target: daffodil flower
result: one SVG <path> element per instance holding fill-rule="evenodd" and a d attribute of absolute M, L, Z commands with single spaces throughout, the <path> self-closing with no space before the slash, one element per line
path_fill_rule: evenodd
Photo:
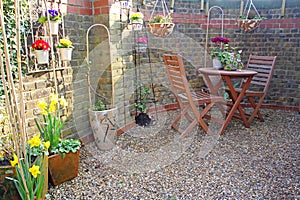
<path fill-rule="evenodd" d="M 38 174 L 42 174 L 41 173 L 39 169 L 41 167 L 34 165 L 30 168 L 29 169 L 30 174 L 31 173 L 34 178 L 36 178 Z"/>
<path fill-rule="evenodd" d="M 19 167 L 19 162 L 18 158 L 16 154 L 13 155 L 13 159 L 14 160 L 10 161 L 12 167 L 13 167 L 17 164 Z"/>
<path fill-rule="evenodd" d="M 47 104 L 44 100 L 40 100 L 39 102 L 38 100 L 38 108 L 42 109 L 40 110 L 45 110 L 47 108 Z"/>
<path fill-rule="evenodd" d="M 28 144 L 30 144 L 30 148 L 31 148 L 35 146 L 39 147 L 41 143 L 40 136 L 40 134 L 36 134 L 38 135 L 35 135 L 32 139 L 28 141 Z"/>
<path fill-rule="evenodd" d="M 44 142 L 44 145 L 47 150 L 50 146 L 50 141 L 46 141 L 48 142 Z"/>
<path fill-rule="evenodd" d="M 50 95 L 50 103 L 51 101 L 50 105 L 52 103 L 56 103 L 54 104 L 58 103 L 58 95 L 54 93 L 53 93 L 51 94 Z"/>
<path fill-rule="evenodd" d="M 49 106 L 49 111 L 50 113 L 55 111 L 57 106 L 57 102 L 51 101 L 50 105 Z"/>
<path fill-rule="evenodd" d="M 68 105 L 68 104 L 65 98 L 64 97 L 63 95 L 60 99 L 60 105 L 63 107 L 67 107 Z"/>

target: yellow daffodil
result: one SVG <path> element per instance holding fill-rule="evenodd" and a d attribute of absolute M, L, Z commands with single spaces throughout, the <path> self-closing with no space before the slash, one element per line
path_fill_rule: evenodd
<path fill-rule="evenodd" d="M 53 104 L 59 103 L 58 102 L 58 95 L 54 93 L 53 93 L 51 94 L 50 95 L 50 104 L 54 103 Z"/>
<path fill-rule="evenodd" d="M 14 160 L 10 161 L 12 167 L 13 167 L 17 164 L 19 167 L 19 162 L 18 158 L 16 154 L 13 155 L 13 159 Z"/>
<path fill-rule="evenodd" d="M 44 145 L 47 150 L 50 146 L 50 141 L 46 141 L 48 142 L 44 142 Z"/>
<path fill-rule="evenodd" d="M 40 100 L 39 102 L 38 100 L 38 106 L 41 110 L 45 110 L 47 108 L 47 104 L 44 100 Z"/>
<path fill-rule="evenodd" d="M 51 113 L 55 111 L 57 107 L 57 102 L 51 101 L 50 105 L 49 106 L 49 112 Z"/>
<path fill-rule="evenodd" d="M 40 136 L 40 134 L 36 134 L 38 135 L 35 135 L 32 139 L 28 141 L 28 144 L 30 144 L 30 148 L 31 148 L 35 146 L 39 147 L 41 143 Z"/>
<path fill-rule="evenodd" d="M 41 173 L 39 169 L 41 167 L 34 165 L 30 168 L 29 169 L 30 174 L 31 173 L 34 178 L 36 178 L 38 174 L 42 174 Z"/>
<path fill-rule="evenodd" d="M 47 115 L 48 113 L 48 111 L 44 109 L 44 111 L 43 109 L 41 113 L 43 114 L 41 115 Z"/>
<path fill-rule="evenodd" d="M 68 103 L 64 97 L 63 95 L 60 99 L 60 105 L 63 107 L 67 107 L 68 105 Z"/>

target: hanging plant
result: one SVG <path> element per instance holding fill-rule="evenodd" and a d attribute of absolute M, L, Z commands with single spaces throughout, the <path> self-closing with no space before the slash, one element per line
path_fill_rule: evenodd
<path fill-rule="evenodd" d="M 259 26 L 263 19 L 264 21 L 266 18 L 260 16 L 254 4 L 253 4 L 252 0 L 247 0 L 247 4 L 246 2 L 244 13 L 248 12 L 247 13 L 246 15 L 239 16 L 241 17 L 237 20 L 239 28 L 242 30 L 247 31 L 245 32 L 251 31 L 255 29 Z M 249 12 L 252 6 L 255 12 Z"/>
<path fill-rule="evenodd" d="M 164 0 L 161 2 L 163 9 L 163 14 L 160 14 L 153 16 L 154 12 L 158 2 L 158 0 L 157 0 L 155 4 L 154 8 L 151 14 L 149 22 L 147 26 L 148 32 L 156 36 L 163 37 L 170 35 L 172 33 L 175 26 L 175 25 L 176 24 L 172 23 L 172 19 L 171 15 L 168 10 L 168 9 Z"/>
<path fill-rule="evenodd" d="M 140 12 L 132 12 L 130 16 L 130 20 L 133 28 L 133 30 L 142 30 L 143 24 L 143 19 L 144 15 Z"/>
<path fill-rule="evenodd" d="M 49 60 L 49 52 L 50 44 L 43 40 L 36 40 L 31 46 L 34 51 L 35 55 L 37 59 L 37 63 L 40 64 L 48 64 Z"/>

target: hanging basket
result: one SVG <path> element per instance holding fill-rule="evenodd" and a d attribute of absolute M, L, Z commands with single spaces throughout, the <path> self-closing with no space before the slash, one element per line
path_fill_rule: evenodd
<path fill-rule="evenodd" d="M 246 32 L 251 31 L 257 28 L 261 22 L 263 20 L 261 19 L 238 19 L 238 25 L 240 29 L 246 31 Z"/>
<path fill-rule="evenodd" d="M 36 50 L 34 51 L 37 61 L 38 64 L 48 64 L 49 60 L 49 51 L 40 50 Z"/>
<path fill-rule="evenodd" d="M 72 57 L 72 50 L 74 49 L 70 48 L 59 48 L 60 57 L 62 61 L 71 61 Z"/>
<path fill-rule="evenodd" d="M 149 23 L 147 26 L 148 32 L 150 32 L 152 34 L 156 36 L 163 37 L 170 35 L 172 33 L 175 26 L 175 24 L 173 23 Z"/>

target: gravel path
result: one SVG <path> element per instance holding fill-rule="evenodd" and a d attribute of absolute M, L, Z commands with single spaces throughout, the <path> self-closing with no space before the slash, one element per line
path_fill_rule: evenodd
<path fill-rule="evenodd" d="M 291 111 L 273 110 L 264 109 L 265 122 L 253 121 L 250 128 L 245 128 L 241 122 L 235 119 L 230 123 L 223 136 L 208 136 L 199 128 L 184 138 L 178 137 L 178 133 L 166 126 L 176 113 L 167 114 L 162 118 L 166 120 L 157 120 L 156 129 L 137 127 L 130 131 L 121 135 L 118 139 L 116 147 L 108 152 L 99 151 L 94 143 L 86 145 L 81 151 L 80 172 L 78 177 L 55 187 L 50 187 L 50 193 L 53 199 L 118 199 L 123 200 L 140 199 L 160 199 L 164 200 L 187 199 L 193 200 L 200 199 L 300 199 L 300 146 L 300 119 L 300 113 Z M 145 132 L 152 132 L 146 136 Z"/>

